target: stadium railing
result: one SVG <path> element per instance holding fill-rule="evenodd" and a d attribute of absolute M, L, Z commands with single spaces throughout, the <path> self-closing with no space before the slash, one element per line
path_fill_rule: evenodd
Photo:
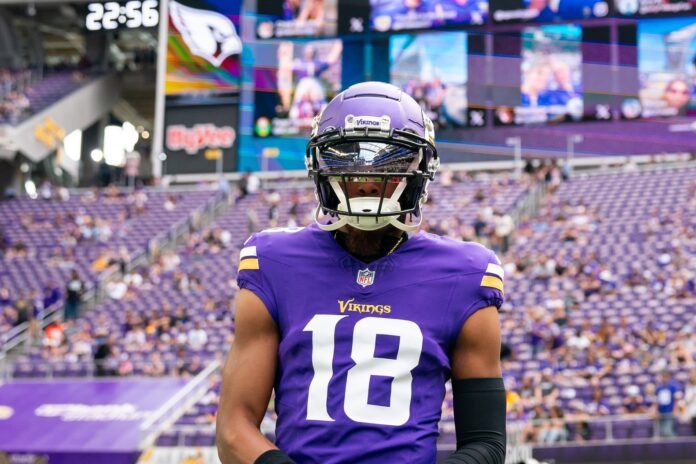
<path fill-rule="evenodd" d="M 572 443 L 613 443 L 633 441 L 637 439 L 659 439 L 683 437 L 687 437 L 691 435 L 690 425 L 677 415 L 672 416 L 674 431 L 674 436 L 664 436 L 660 430 L 659 418 L 653 414 L 625 414 L 608 416 L 534 420 L 522 424 L 526 427 L 534 427 L 537 432 L 553 427 L 562 427 L 562 433 L 553 440 L 541 440 L 542 434 L 537 433 L 537 439 L 528 442 L 534 445 L 553 446 L 553 444 Z M 587 437 L 583 438 L 580 433 L 581 428 L 586 429 Z"/>
<path fill-rule="evenodd" d="M 188 409 L 192 406 L 204 395 L 208 392 L 210 384 L 209 379 L 219 371 L 221 365 L 220 361 L 215 360 L 197 375 L 181 390 L 174 395 L 164 404 L 147 418 L 139 427 L 141 438 L 141 448 L 146 448 L 153 445 L 156 439 L 161 433 L 165 429 L 172 426 L 175 421 Z"/>

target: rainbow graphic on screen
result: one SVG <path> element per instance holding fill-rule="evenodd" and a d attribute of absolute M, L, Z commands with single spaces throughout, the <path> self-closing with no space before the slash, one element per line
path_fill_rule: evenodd
<path fill-rule="evenodd" d="M 165 93 L 171 96 L 199 96 L 221 94 L 238 91 L 241 71 L 240 57 L 242 50 L 242 44 L 239 33 L 240 9 L 241 0 L 171 0 L 169 4 L 169 32 L 168 36 Z"/>

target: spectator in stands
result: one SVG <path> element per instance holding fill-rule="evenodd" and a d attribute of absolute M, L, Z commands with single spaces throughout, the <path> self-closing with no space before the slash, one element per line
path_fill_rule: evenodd
<path fill-rule="evenodd" d="M 41 184 L 39 190 L 39 196 L 44 200 L 51 200 L 53 196 L 53 188 L 51 184 L 48 180 L 44 180 Z"/>
<path fill-rule="evenodd" d="M 561 407 L 555 404 L 550 410 L 549 421 L 542 425 L 539 431 L 539 441 L 543 443 L 555 443 L 561 441 L 565 441 L 567 438 L 567 432 L 564 417 L 564 413 Z"/>
<path fill-rule="evenodd" d="M 176 253 L 172 251 L 168 251 L 161 256 L 161 263 L 163 271 L 169 273 L 175 271 L 179 267 L 181 263 L 181 259 Z"/>
<path fill-rule="evenodd" d="M 107 363 L 113 353 L 114 345 L 114 340 L 111 336 L 98 339 L 96 349 L 93 357 L 95 365 L 95 376 L 107 376 L 115 374 Z"/>
<path fill-rule="evenodd" d="M 281 198 L 279 192 L 272 192 L 267 195 L 266 200 L 269 205 L 268 216 L 268 227 L 271 228 L 278 227 L 280 215 L 279 205 Z"/>
<path fill-rule="evenodd" d="M 241 199 L 245 198 L 248 194 L 248 187 L 249 177 L 251 173 L 247 171 L 242 176 L 239 181 L 238 185 L 239 193 L 239 199 Z"/>
<path fill-rule="evenodd" d="M 640 388 L 636 385 L 630 385 L 625 389 L 626 395 L 622 402 L 622 414 L 635 414 L 642 413 L 646 411 L 645 405 L 645 401 L 640 393 Z"/>
<path fill-rule="evenodd" d="M 43 291 L 43 307 L 47 309 L 56 303 L 61 299 L 61 293 L 59 287 L 54 283 L 50 283 L 45 285 Z"/>
<path fill-rule="evenodd" d="M 145 346 L 147 339 L 145 331 L 143 327 L 140 324 L 136 325 L 130 330 L 125 334 L 124 341 L 126 351 L 139 351 Z"/>
<path fill-rule="evenodd" d="M 530 417 L 530 422 L 527 423 L 523 430 L 522 436 L 524 441 L 529 443 L 538 442 L 542 428 L 550 416 L 543 408 L 540 404 L 534 407 Z"/>
<path fill-rule="evenodd" d="M 247 235 L 249 236 L 256 232 L 259 228 L 259 222 L 257 212 L 256 212 L 259 205 L 256 201 L 247 211 Z"/>
<path fill-rule="evenodd" d="M 196 321 L 193 328 L 189 330 L 187 336 L 189 345 L 191 349 L 195 351 L 199 351 L 204 348 L 207 343 L 208 339 L 207 334 L 200 321 Z"/>
<path fill-rule="evenodd" d="M 511 215 L 499 210 L 495 212 L 494 225 L 494 233 L 499 249 L 501 253 L 506 253 L 510 245 L 510 239 L 514 230 L 514 221 Z"/>
<path fill-rule="evenodd" d="M 128 287 L 123 278 L 115 278 L 106 283 L 105 290 L 108 297 L 115 300 L 119 300 L 123 299 L 127 295 Z"/>
<path fill-rule="evenodd" d="M 201 372 L 204 367 L 199 356 L 193 356 L 189 362 L 183 362 L 179 370 L 179 375 L 186 377 L 189 376 L 194 376 Z"/>
<path fill-rule="evenodd" d="M 73 320 L 78 318 L 80 310 L 80 302 L 85 290 L 84 283 L 81 279 L 77 270 L 72 270 L 69 280 L 66 287 L 66 296 L 64 312 L 64 316 L 65 320 Z"/>
<path fill-rule="evenodd" d="M 156 377 L 162 376 L 166 374 L 166 367 L 162 360 L 161 355 L 159 352 L 156 351 L 151 354 L 149 361 L 145 365 L 142 372 L 146 375 Z"/>
<path fill-rule="evenodd" d="M 597 386 L 593 386 L 591 400 L 586 404 L 584 408 L 586 413 L 591 416 L 601 416 L 610 414 L 611 410 L 605 398 L 604 397 L 604 393 L 601 387 Z"/>
<path fill-rule="evenodd" d="M 0 288 L 0 307 L 7 306 L 11 305 L 13 301 L 10 295 L 10 292 L 8 288 L 4 287 Z"/>
<path fill-rule="evenodd" d="M 664 371 L 661 376 L 661 383 L 656 390 L 656 418 L 658 422 L 660 436 L 665 437 L 671 437 L 675 436 L 674 425 L 675 418 L 674 414 L 680 393 L 677 383 L 671 377 L 669 371 Z"/>
<path fill-rule="evenodd" d="M 44 314 L 44 303 L 38 291 L 33 291 L 29 300 L 30 307 L 29 332 L 30 335 L 33 340 L 40 340 L 40 335 Z"/>
<path fill-rule="evenodd" d="M 174 195 L 168 195 L 168 196 L 164 203 L 164 209 L 169 212 L 174 211 L 176 208 L 178 201 L 177 197 Z"/>
<path fill-rule="evenodd" d="M 689 383 L 685 391 L 685 396 L 684 401 L 685 407 L 686 419 L 690 421 L 692 433 L 692 435 L 696 436 L 696 369 L 692 369 L 690 374 Z"/>
<path fill-rule="evenodd" d="M 591 342 L 588 336 L 580 328 L 576 328 L 572 336 L 567 340 L 567 346 L 581 351 L 586 350 L 590 346 Z"/>

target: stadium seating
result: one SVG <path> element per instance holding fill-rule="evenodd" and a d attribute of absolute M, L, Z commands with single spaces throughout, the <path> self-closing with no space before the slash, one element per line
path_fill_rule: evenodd
<path fill-rule="evenodd" d="M 13 364 L 14 377 L 69 376 L 92 375 L 95 371 L 92 356 L 105 332 L 115 336 L 115 349 L 125 359 L 113 360 L 112 371 L 135 375 L 147 373 L 153 349 L 159 351 L 165 368 L 163 373 L 181 372 L 195 360 L 202 364 L 226 352 L 231 341 L 232 324 L 230 311 L 236 290 L 234 279 L 239 248 L 251 231 L 294 223 L 307 224 L 312 220 L 314 198 L 310 187 L 294 187 L 275 190 L 272 183 L 265 192 L 249 195 L 241 199 L 206 231 L 195 233 L 177 252 L 177 267 L 151 276 L 153 267 L 139 271 L 145 284 L 137 288 L 130 286 L 131 295 L 120 299 L 109 299 L 85 315 L 67 335 L 66 346 L 59 350 L 34 345 Z M 482 209 L 510 210 L 525 191 L 527 184 L 510 181 L 506 176 L 484 177 L 466 182 L 434 187 L 431 192 L 433 200 L 428 212 L 430 222 L 434 224 L 449 217 L 453 212 L 463 220 Z M 168 314 L 174 314 L 180 308 L 185 308 L 186 322 L 174 327 L 168 343 L 155 343 L 153 333 L 147 333 L 147 342 L 133 346 L 127 332 L 130 327 L 126 324 L 130 317 L 147 327 L 154 309 L 160 315 L 165 307 Z M 176 339 L 191 331 L 198 322 L 205 331 L 207 340 L 204 347 L 195 350 L 188 342 L 177 343 Z M 296 202 L 299 207 L 292 218 L 289 207 L 280 208 L 278 219 L 271 223 L 269 211 L 281 192 L 286 204 Z M 182 291 L 182 275 L 187 281 L 203 283 L 190 285 Z M 229 232 L 221 246 L 220 234 L 224 231 Z M 88 340 L 89 349 L 84 349 L 84 340 Z M 165 254 L 163 262 L 172 257 Z"/>
<path fill-rule="evenodd" d="M 34 114 L 41 111 L 77 89 L 93 77 L 78 71 L 64 71 L 48 75 L 42 79 L 34 79 L 22 85 L 10 86 L 14 93 L 9 92 L 0 96 L 0 125 L 5 124 L 15 125 Z"/>
<path fill-rule="evenodd" d="M 0 203 L 0 227 L 5 241 L 4 264 L 0 270 L 0 288 L 7 288 L 13 300 L 28 298 L 35 291 L 41 294 L 47 286 L 62 290 L 72 270 L 76 270 L 88 289 L 93 288 L 103 271 L 123 259 L 127 261 L 145 252 L 151 240 L 164 237 L 168 232 L 190 220 L 192 215 L 214 199 L 215 192 L 207 189 L 176 192 L 149 190 L 135 192 L 110 190 L 98 192 L 91 191 L 64 198 L 38 199 L 20 198 Z"/>
<path fill-rule="evenodd" d="M 693 347 L 696 330 L 696 296 L 693 266 L 696 255 L 696 204 L 694 200 L 696 169 L 692 166 L 617 173 L 581 175 L 564 184 L 549 198 L 538 217 L 520 227 L 517 242 L 505 257 L 507 301 L 503 309 L 503 337 L 512 354 L 503 364 L 508 389 L 520 395 L 523 407 L 510 410 L 510 420 L 543 419 L 554 405 L 559 405 L 568 419 L 586 422 L 592 416 L 626 413 L 623 403 L 632 388 L 637 388 L 644 406 L 650 406 L 659 374 L 666 369 L 675 381 L 685 384 L 695 359 L 674 360 L 674 349 L 680 341 Z M 648 418 L 614 424 L 614 438 L 636 438 L 653 436 L 653 421 Z M 558 394 L 557 400 L 537 402 L 526 397 L 535 390 L 523 381 L 526 376 L 536 382 L 549 380 Z M 567 346 L 576 331 L 585 331 L 591 344 L 586 350 Z M 589 422 L 590 436 L 599 440 L 606 435 L 606 424 Z M 594 387 L 600 389 L 598 405 L 592 399 Z M 677 427 L 677 433 L 690 434 L 686 424 Z M 535 338 L 541 338 L 538 354 L 534 350 Z M 532 411 L 537 404 L 544 406 L 542 414 Z M 563 300 L 562 311 L 555 313 L 558 300 Z M 576 438 L 572 425 L 567 439 Z M 610 331 L 604 341 L 600 335 L 604 329 Z M 572 267 L 579 267 L 578 272 L 568 271 Z"/>

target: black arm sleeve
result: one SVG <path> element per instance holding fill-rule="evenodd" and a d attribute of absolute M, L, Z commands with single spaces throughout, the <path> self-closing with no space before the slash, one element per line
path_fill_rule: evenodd
<path fill-rule="evenodd" d="M 454 413 L 457 441 L 457 451 L 452 454 L 445 460 L 444 464 L 504 464 L 506 451 L 506 405 L 505 390 L 502 378 L 478 378 L 474 379 L 453 380 L 452 385 L 454 404 Z"/>
<path fill-rule="evenodd" d="M 281 451 L 276 449 L 272 449 L 265 452 L 257 458 L 254 462 L 254 464 L 295 464 L 295 462 L 284 453 Z"/>

